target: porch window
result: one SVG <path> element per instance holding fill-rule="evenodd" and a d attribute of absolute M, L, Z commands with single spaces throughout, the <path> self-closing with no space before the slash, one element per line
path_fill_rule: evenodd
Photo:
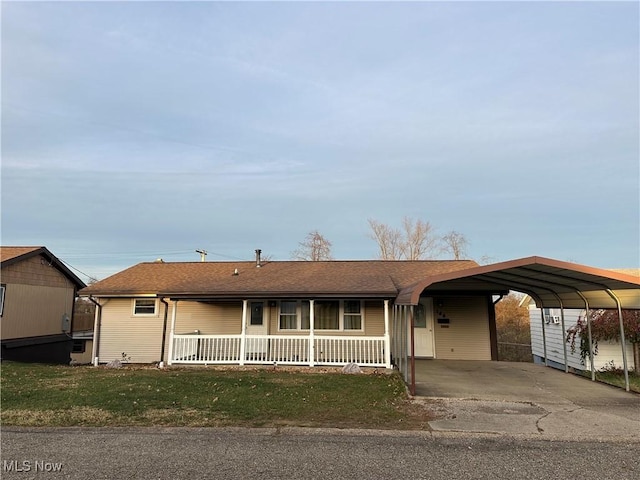
<path fill-rule="evenodd" d="M 280 315 L 279 328 L 282 330 L 294 330 L 298 329 L 298 324 L 297 301 L 280 301 Z"/>
<path fill-rule="evenodd" d="M 310 328 L 310 302 L 306 301 L 302 301 L 301 304 L 301 329 L 304 330 L 309 330 Z"/>
<path fill-rule="evenodd" d="M 309 330 L 310 326 L 310 301 L 298 301 L 292 300 L 290 301 L 280 301 L 279 330 Z"/>
<path fill-rule="evenodd" d="M 333 330 L 337 331 L 356 330 L 363 330 L 363 313 L 362 302 L 358 300 L 315 300 L 314 305 L 314 322 L 315 330 Z M 310 301 L 301 301 L 289 300 L 287 301 L 280 301 L 279 330 L 310 330 Z"/>
<path fill-rule="evenodd" d="M 136 316 L 155 316 L 157 309 L 157 303 L 156 299 L 139 299 L 134 299 L 133 314 Z"/>
<path fill-rule="evenodd" d="M 329 330 L 339 330 L 340 327 L 339 322 L 339 301 L 315 301 L 314 317 L 315 328 L 320 330 L 324 329 Z"/>
<path fill-rule="evenodd" d="M 356 300 L 345 300 L 344 303 L 344 317 L 343 315 L 344 330 L 362 330 L 362 321 L 361 302 Z"/>

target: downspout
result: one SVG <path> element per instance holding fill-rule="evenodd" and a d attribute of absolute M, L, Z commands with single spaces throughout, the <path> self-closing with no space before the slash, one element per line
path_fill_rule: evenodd
<path fill-rule="evenodd" d="M 165 351 L 166 333 L 168 317 L 168 313 L 169 305 L 164 298 L 160 298 L 160 301 L 165 305 L 165 309 L 163 321 L 162 339 L 161 348 L 161 352 L 160 359 L 158 367 L 160 368 L 164 368 L 164 357 Z"/>
<path fill-rule="evenodd" d="M 94 330 L 93 337 L 92 358 L 92 362 L 94 366 L 98 366 L 99 362 L 98 360 L 99 350 L 99 338 L 101 322 L 102 309 L 102 305 L 98 302 L 91 296 L 87 298 L 96 305 L 96 310 L 94 318 Z"/>

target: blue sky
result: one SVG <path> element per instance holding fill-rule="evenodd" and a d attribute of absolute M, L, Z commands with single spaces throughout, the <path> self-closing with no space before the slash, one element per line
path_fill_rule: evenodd
<path fill-rule="evenodd" d="M 286 260 L 310 230 L 318 230 L 331 241 L 336 259 L 375 259 L 377 246 L 369 237 L 369 217 L 399 227 L 403 215 L 428 221 L 442 234 L 454 229 L 467 235 L 470 258 L 490 257 L 496 261 L 539 255 L 601 267 L 636 267 L 640 266 L 639 9 L 638 2 L 494 2 L 352 3 L 122 2 L 34 3 L 2 2 L 2 244 L 7 245 L 44 245 L 81 272 L 101 278 L 138 262 L 162 257 L 167 261 L 200 260 L 194 249 L 208 249 L 208 260 L 252 259 L 256 247 L 275 259 Z"/>

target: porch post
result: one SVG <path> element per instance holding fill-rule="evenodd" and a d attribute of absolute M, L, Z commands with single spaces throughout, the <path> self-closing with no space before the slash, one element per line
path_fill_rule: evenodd
<path fill-rule="evenodd" d="M 243 366 L 245 362 L 246 348 L 246 329 L 247 321 L 248 305 L 248 301 L 243 299 L 242 314 L 241 337 L 240 350 L 240 354 L 239 365 Z"/>
<path fill-rule="evenodd" d="M 384 303 L 384 313 L 385 331 L 384 335 L 385 341 L 384 348 L 385 366 L 387 369 L 391 369 L 391 356 L 390 327 L 389 304 L 389 300 L 385 298 Z"/>
<path fill-rule="evenodd" d="M 315 325 L 314 306 L 314 302 L 313 298 L 310 302 L 310 318 L 309 349 L 309 365 L 313 367 L 315 363 L 315 342 L 314 333 Z"/>
<path fill-rule="evenodd" d="M 178 300 L 174 300 L 172 314 L 170 334 L 169 341 L 168 358 L 167 364 L 171 367 L 173 360 L 174 345 L 174 341 L 176 318 L 177 314 Z"/>

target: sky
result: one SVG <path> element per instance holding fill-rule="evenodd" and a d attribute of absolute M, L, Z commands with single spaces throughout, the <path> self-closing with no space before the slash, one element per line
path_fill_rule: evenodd
<path fill-rule="evenodd" d="M 377 257 L 377 245 L 370 237 L 369 218 L 398 228 L 404 216 L 429 222 L 440 235 L 455 229 L 468 239 L 467 257 L 492 262 L 537 255 L 604 268 L 640 267 L 640 19 L 638 2 L 163 2 L 2 2 L 1 239 L 3 245 L 44 245 L 82 277 L 102 278 L 142 261 L 200 261 L 196 249 L 208 250 L 207 261 L 251 260 L 257 247 L 274 260 L 287 260 L 309 232 L 316 230 L 330 241 L 335 259 L 369 259 Z"/>

